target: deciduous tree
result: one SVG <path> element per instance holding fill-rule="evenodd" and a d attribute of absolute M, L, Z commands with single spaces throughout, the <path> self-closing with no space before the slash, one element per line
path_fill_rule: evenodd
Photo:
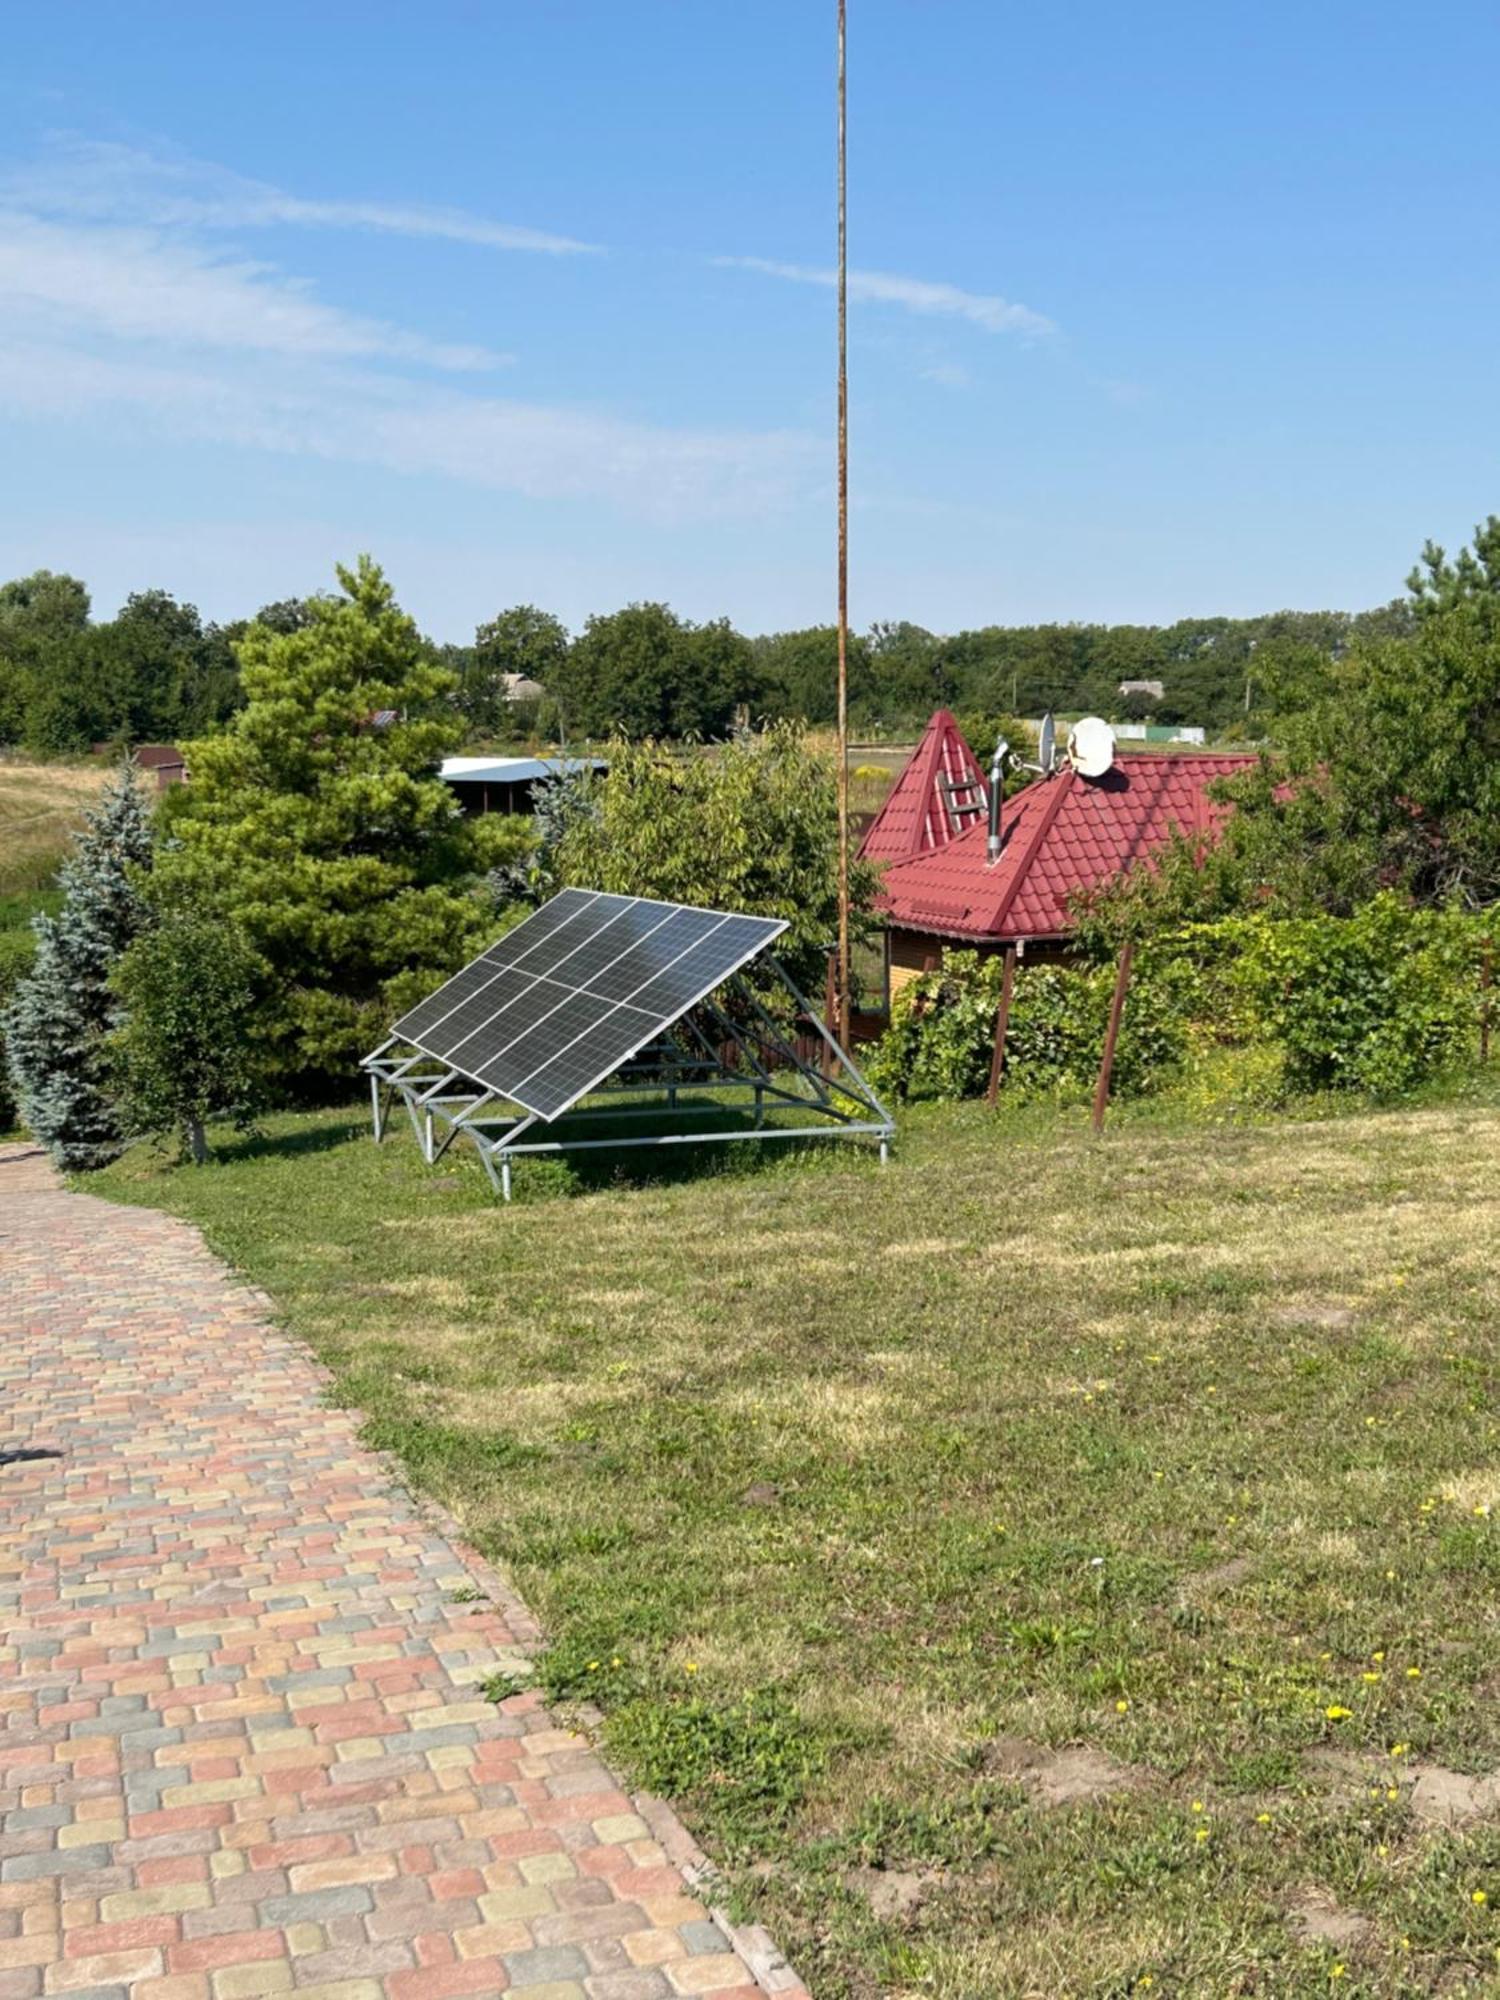
<path fill-rule="evenodd" d="M 110 1053 L 124 1121 L 131 1131 L 154 1135 L 179 1134 L 186 1154 L 201 1165 L 208 1157 L 204 1126 L 211 1117 L 249 1118 L 260 1092 L 253 1028 L 258 958 L 241 932 L 218 917 L 190 907 L 168 908 L 157 922 L 137 936 L 116 963 L 110 981 L 124 1016 L 112 1039 Z"/>

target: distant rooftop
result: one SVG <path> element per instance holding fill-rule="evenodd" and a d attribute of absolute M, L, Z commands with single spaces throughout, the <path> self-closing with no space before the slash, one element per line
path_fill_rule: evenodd
<path fill-rule="evenodd" d="M 596 757 L 583 758 L 564 756 L 542 758 L 466 756 L 444 758 L 439 775 L 450 783 L 475 783 L 510 784 L 577 775 L 587 771 L 600 771 L 607 768 L 606 760 Z"/>

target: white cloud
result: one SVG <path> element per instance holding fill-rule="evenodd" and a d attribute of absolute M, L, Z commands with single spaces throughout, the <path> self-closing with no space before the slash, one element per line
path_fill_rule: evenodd
<path fill-rule="evenodd" d="M 852 269 L 847 274 L 848 297 L 854 302 L 893 304 L 918 314 L 955 316 L 969 321 L 990 332 L 1040 336 L 1056 332 L 1055 323 L 1026 307 L 998 296 L 972 293 L 952 285 L 881 272 Z M 720 267 L 739 268 L 790 281 L 830 288 L 837 286 L 837 271 L 754 257 L 718 257 L 712 261 Z"/>
<path fill-rule="evenodd" d="M 147 230 L 62 225 L 0 210 L 0 329 L 29 321 L 174 346 L 248 350 L 310 357 L 385 358 L 455 370 L 483 369 L 507 358 L 477 347 L 445 343 L 318 302 L 306 287 L 259 263 L 228 260 L 189 242 L 173 242 Z"/>
<path fill-rule="evenodd" d="M 121 359 L 34 342 L 0 343 L 0 408 L 14 416 L 86 422 L 95 433 L 107 420 L 135 435 L 222 444 L 441 477 L 545 500 L 595 497 L 664 522 L 775 509 L 790 505 L 818 476 L 822 456 L 802 434 L 673 429 L 618 419 L 602 413 L 481 396 L 352 367 L 270 364 L 254 369 L 221 365 L 166 366 L 146 358 Z"/>
<path fill-rule="evenodd" d="M 175 154 L 153 153 L 117 144 L 64 137 L 55 141 L 42 164 L 0 176 L 0 197 L 34 213 L 88 220 L 142 223 L 163 228 L 195 227 L 230 230 L 280 225 L 352 229 L 455 241 L 493 249 L 560 255 L 590 253 L 598 247 L 563 235 L 493 220 L 461 210 L 403 202 L 307 199 L 210 163 Z"/>
<path fill-rule="evenodd" d="M 74 149 L 72 179 L 52 171 L 0 185 L 0 416 L 83 427 L 91 437 L 228 446 L 436 478 L 548 500 L 601 499 L 639 517 L 673 522 L 786 508 L 822 479 L 822 455 L 802 433 L 681 427 L 617 418 L 607 412 L 486 395 L 453 379 L 510 358 L 479 347 L 449 342 L 327 303 L 302 280 L 226 247 L 225 230 L 253 220 L 296 220 L 449 235 L 516 248 L 516 234 L 471 217 L 359 204 L 308 204 L 223 176 L 206 191 L 205 170 L 183 168 L 183 190 L 167 171 L 102 173 L 100 149 Z M 569 249 L 563 238 L 525 246 Z"/>
<path fill-rule="evenodd" d="M 936 361 L 920 370 L 921 379 L 949 389 L 965 389 L 972 385 L 971 372 L 960 364 L 950 361 Z"/>

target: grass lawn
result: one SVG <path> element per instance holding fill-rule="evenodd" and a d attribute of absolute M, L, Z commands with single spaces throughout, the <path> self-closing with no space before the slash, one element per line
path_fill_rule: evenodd
<path fill-rule="evenodd" d="M 1488 1795 L 1459 1778 L 1500 1767 L 1500 1469 L 1495 1336 L 1500 1290 L 1500 1092 L 1475 1086 L 1458 1102 L 1300 1123 L 1204 1127 L 1128 1110 L 1091 1146 L 1080 1115 L 913 1109 L 889 1170 L 843 1151 L 563 1194 L 558 1173 L 535 1169 L 508 1211 L 456 1152 L 429 1172 L 402 1128 L 377 1150 L 354 1112 L 279 1119 L 210 1168 L 168 1170 L 140 1150 L 87 1185 L 194 1217 L 338 1372 L 340 1393 L 513 1574 L 552 1635 L 538 1673 L 556 1698 L 593 1697 L 615 1757 L 678 1805 L 823 2000 L 882 1995 L 1375 1994 L 1500 1991 L 1500 1820 L 1437 1823 L 1431 1805 L 1484 1806 Z"/>

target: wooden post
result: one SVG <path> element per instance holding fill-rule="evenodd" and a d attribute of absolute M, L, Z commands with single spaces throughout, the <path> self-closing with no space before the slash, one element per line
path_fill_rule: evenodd
<path fill-rule="evenodd" d="M 827 961 L 825 984 L 825 1022 L 834 1038 L 842 1041 L 836 1010 L 837 1004 L 837 969 L 838 961 L 836 953 L 830 952 Z M 832 1076 L 833 1064 L 832 1051 L 827 1041 L 820 1037 L 822 1074 L 827 1078 Z"/>
<path fill-rule="evenodd" d="M 1096 1136 L 1102 1131 L 1109 1094 L 1110 1083 L 1123 1007 L 1130 978 L 1133 943 L 1127 938 L 1122 947 L 1108 1021 L 1104 1046 L 1093 1103 L 1092 1128 Z"/>
<path fill-rule="evenodd" d="M 1011 1006 L 1016 958 L 1016 947 L 1012 945 L 1005 948 L 1002 988 L 995 1024 L 993 1053 L 986 1102 L 991 1108 L 995 1106 L 1004 1065 L 1005 1047 L 1009 1014 Z"/>
<path fill-rule="evenodd" d="M 848 717 L 849 558 L 849 406 L 847 348 L 847 285 L 846 0 L 836 0 L 837 62 L 837 664 L 836 699 L 838 845 L 838 919 L 836 1009 L 829 1009 L 829 1025 L 837 1041 L 848 1047 L 852 1004 L 850 925 L 850 850 Z"/>
<path fill-rule="evenodd" d="M 1480 1062 L 1488 1064 L 1490 1052 L 1491 995 L 1493 980 L 1493 941 L 1486 936 L 1482 948 L 1480 983 L 1481 989 L 1480 1024 Z"/>

